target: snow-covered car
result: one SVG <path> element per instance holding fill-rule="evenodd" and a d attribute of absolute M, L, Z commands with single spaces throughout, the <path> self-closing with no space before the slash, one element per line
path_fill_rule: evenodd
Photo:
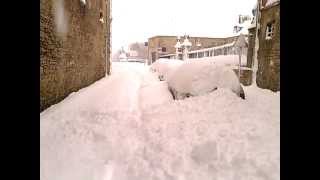
<path fill-rule="evenodd" d="M 152 72 L 156 72 L 158 74 L 158 78 L 162 81 L 167 80 L 176 69 L 183 64 L 183 62 L 182 60 L 170 59 L 159 59 L 153 63 L 150 68 Z"/>
<path fill-rule="evenodd" d="M 235 93 L 239 96 L 244 99 L 245 97 L 244 91 L 239 81 L 237 76 L 231 67 L 230 67 L 213 62 L 215 61 L 198 60 L 196 61 L 187 61 L 177 68 L 168 79 L 169 90 L 170 90 L 175 99 L 183 99 L 192 96 L 196 96 L 209 93 L 219 88 L 225 88 L 230 90 Z"/>

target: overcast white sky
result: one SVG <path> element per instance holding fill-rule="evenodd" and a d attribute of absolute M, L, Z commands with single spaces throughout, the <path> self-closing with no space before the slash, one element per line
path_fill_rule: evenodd
<path fill-rule="evenodd" d="M 157 35 L 181 35 L 188 34 L 192 36 L 224 37 L 232 35 L 233 27 L 237 20 L 239 14 L 252 15 L 251 10 L 255 7 L 256 0 L 112 0 L 112 48 L 114 52 L 122 46 L 126 46 L 133 42 L 145 42 L 150 37 Z"/>

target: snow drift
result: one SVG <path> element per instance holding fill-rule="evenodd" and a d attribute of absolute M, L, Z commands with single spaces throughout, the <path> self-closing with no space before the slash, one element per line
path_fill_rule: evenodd
<path fill-rule="evenodd" d="M 176 99 L 184 99 L 185 97 L 202 95 L 213 91 L 219 88 L 224 88 L 229 89 L 235 93 L 239 95 L 244 95 L 243 90 L 239 82 L 238 78 L 234 72 L 230 67 L 224 66 L 220 64 L 213 61 L 187 61 L 176 70 L 173 72 L 172 76 L 168 79 L 168 83 L 171 91 Z"/>
<path fill-rule="evenodd" d="M 166 82 L 159 82 L 155 74 L 148 71 L 142 63 L 124 63 L 113 63 L 113 72 L 111 76 L 106 77 L 79 91 L 74 93 L 59 103 L 47 109 L 40 114 L 40 180 L 47 180 L 174 180 L 229 180 L 233 179 L 242 180 L 258 180 L 265 179 L 280 180 L 280 92 L 275 93 L 269 90 L 261 89 L 256 86 L 244 87 L 246 91 L 246 102 L 240 99 L 228 89 L 219 89 L 215 92 L 181 101 L 170 101 L 166 95 Z M 157 95 L 156 100 L 150 98 Z"/>
<path fill-rule="evenodd" d="M 141 98 L 140 107 L 143 109 L 149 108 L 154 106 L 162 104 L 173 101 L 172 96 L 168 90 L 168 86 L 167 82 L 163 81 L 158 81 L 160 82 L 150 84 L 150 85 L 145 86 L 140 89 L 140 100 Z"/>
<path fill-rule="evenodd" d="M 175 69 L 176 69 L 181 65 L 183 64 L 183 61 L 174 59 L 159 59 L 151 65 L 151 71 L 153 72 L 157 72 L 160 80 L 163 81 L 163 80 L 167 80 L 171 75 Z"/>

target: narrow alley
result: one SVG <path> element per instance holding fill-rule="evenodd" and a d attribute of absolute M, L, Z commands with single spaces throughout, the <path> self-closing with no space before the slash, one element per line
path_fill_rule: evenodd
<path fill-rule="evenodd" d="M 214 179 L 280 179 L 280 92 L 275 93 L 252 86 L 245 86 L 246 102 L 227 89 L 221 89 L 205 95 L 189 98 L 185 100 L 173 100 L 165 82 L 160 80 L 142 63 L 114 62 L 112 66 L 112 75 L 103 78 L 89 86 L 71 94 L 61 102 L 50 107 L 40 114 L 40 158 L 41 162 L 40 175 L 41 180 L 108 180 L 175 179 L 179 180 Z"/>

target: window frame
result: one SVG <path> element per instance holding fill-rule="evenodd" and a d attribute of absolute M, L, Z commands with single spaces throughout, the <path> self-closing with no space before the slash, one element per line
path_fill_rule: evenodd
<path fill-rule="evenodd" d="M 265 40 L 269 40 L 273 39 L 275 31 L 275 22 L 273 21 L 266 24 L 265 39 Z"/>

